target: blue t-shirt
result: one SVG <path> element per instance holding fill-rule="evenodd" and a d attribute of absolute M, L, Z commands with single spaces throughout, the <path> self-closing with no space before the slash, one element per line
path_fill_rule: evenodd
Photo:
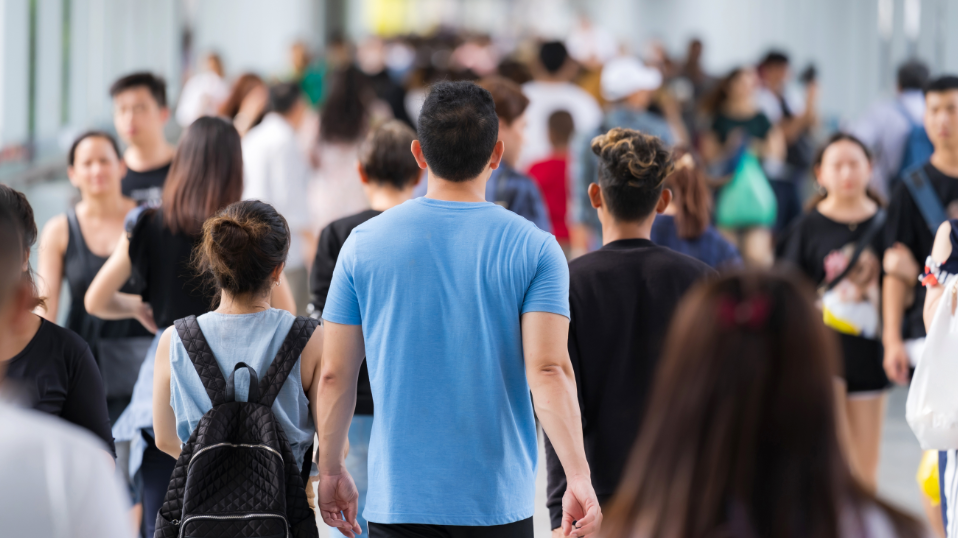
<path fill-rule="evenodd" d="M 530 391 L 526 380 L 519 317 L 530 310 L 568 316 L 569 275 L 566 260 L 554 237 L 523 218 L 492 203 L 466 203 L 417 198 L 389 210 L 352 230 L 338 258 L 323 318 L 337 324 L 362 325 L 371 387 L 376 407 L 368 458 L 369 483 L 364 517 L 371 522 L 485 526 L 515 522 L 533 516 L 537 459 L 536 433 Z"/>

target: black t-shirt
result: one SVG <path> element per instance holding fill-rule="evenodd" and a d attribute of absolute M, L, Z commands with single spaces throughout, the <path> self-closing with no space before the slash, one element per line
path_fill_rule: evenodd
<path fill-rule="evenodd" d="M 159 328 L 170 327 L 175 320 L 192 315 L 200 315 L 210 310 L 214 293 L 212 287 L 194 271 L 190 264 L 191 255 L 197 239 L 182 233 L 174 234 L 163 224 L 162 209 L 148 209 L 141 214 L 130 235 L 129 253 L 134 277 L 143 300 L 152 306 L 154 318 Z"/>
<path fill-rule="evenodd" d="M 617 488 L 638 432 L 668 326 L 678 301 L 694 283 L 716 273 L 709 266 L 695 259 L 654 244 L 646 239 L 629 239 L 611 242 L 595 252 L 583 256 L 570 262 L 570 298 L 571 320 L 568 347 L 575 373 L 582 416 L 586 455 L 591 468 L 593 485 L 600 499 L 606 499 Z M 564 472 L 551 444 L 547 443 L 548 503 L 554 529 L 561 518 L 561 501 L 565 488 Z"/>
<path fill-rule="evenodd" d="M 41 324 L 36 334 L 24 349 L 6 363 L 6 379 L 13 384 L 15 391 L 24 395 L 34 409 L 54 415 L 88 430 L 103 440 L 115 457 L 115 448 L 104 389 L 98 368 L 88 345 L 84 340 L 71 331 L 45 320 L 41 320 Z"/>
<path fill-rule="evenodd" d="M 138 171 L 128 168 L 127 173 L 123 179 L 121 185 L 123 195 L 136 201 L 138 205 L 146 205 L 150 207 L 156 207 L 160 205 L 163 187 L 172 163 L 168 163 L 160 167 L 144 171 Z"/>
<path fill-rule="evenodd" d="M 310 288 L 312 309 L 315 314 L 321 317 L 326 301 L 337 259 L 342 247 L 352 230 L 356 227 L 381 213 L 375 210 L 366 210 L 357 214 L 340 219 L 331 223 L 321 232 L 315 257 L 310 276 Z M 361 367 L 357 387 L 357 397 L 355 414 L 364 415 L 372 415 L 374 410 L 373 401 L 366 363 L 364 359 Z"/>
<path fill-rule="evenodd" d="M 889 208 L 885 236 L 885 247 L 891 246 L 894 242 L 900 242 L 910 249 L 919 267 L 923 266 L 925 260 L 930 253 L 934 242 L 934 232 L 928 227 L 910 193 L 903 182 L 899 182 L 893 192 Z M 958 211 L 958 178 L 945 175 L 929 163 L 924 166 L 925 172 L 947 213 L 953 218 Z M 907 339 L 920 338 L 926 336 L 922 314 L 926 290 L 915 280 L 915 302 L 907 309 L 903 321 L 903 338 Z"/>
<path fill-rule="evenodd" d="M 743 119 L 729 117 L 722 113 L 718 113 L 713 120 L 712 130 L 716 135 L 721 143 L 725 143 L 729 135 L 736 130 L 741 129 L 749 136 L 756 139 L 764 140 L 772 127 L 771 123 L 764 113 L 760 112 L 749 118 Z"/>
<path fill-rule="evenodd" d="M 776 249 L 776 259 L 797 268 L 822 289 L 820 301 L 825 324 L 839 333 L 843 351 L 843 369 L 850 393 L 880 390 L 889 384 L 882 367 L 883 349 L 881 345 L 881 280 L 884 245 L 883 228 L 873 232 L 868 246 L 863 250 L 851 272 L 831 289 L 823 289 L 842 273 L 850 260 L 858 243 L 875 225 L 876 216 L 854 224 L 835 222 L 814 209 L 794 223 L 779 239 Z"/>

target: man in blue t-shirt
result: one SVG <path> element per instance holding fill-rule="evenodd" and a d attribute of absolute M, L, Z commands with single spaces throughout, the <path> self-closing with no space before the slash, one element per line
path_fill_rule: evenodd
<path fill-rule="evenodd" d="M 505 145 L 498 139 L 498 120 L 491 94 L 471 82 L 440 83 L 432 88 L 420 112 L 418 138 L 411 146 L 420 168 L 428 169 L 427 196 L 403 203 L 355 228 L 339 254 L 324 312 L 325 340 L 316 418 L 320 439 L 319 507 L 324 521 L 351 537 L 356 530 L 357 490 L 342 461 L 355 401 L 357 377 L 365 353 L 376 412 L 368 454 L 368 493 L 364 513 L 371 537 L 420 536 L 532 538 L 537 450 L 534 409 L 565 470 L 568 485 L 563 504 L 562 529 L 567 536 L 594 536 L 599 530 L 601 515 L 584 452 L 574 377 L 566 344 L 569 326 L 568 267 L 555 238 L 525 219 L 484 199 L 487 178 L 500 164 Z"/>

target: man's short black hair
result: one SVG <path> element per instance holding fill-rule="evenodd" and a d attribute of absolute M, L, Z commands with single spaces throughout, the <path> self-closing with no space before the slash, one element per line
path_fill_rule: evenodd
<path fill-rule="evenodd" d="M 275 84 L 269 88 L 269 109 L 280 114 L 285 114 L 291 110 L 299 99 L 302 93 L 300 88 L 297 84 L 290 82 L 284 82 Z"/>
<path fill-rule="evenodd" d="M 918 60 L 909 60 L 901 65 L 898 69 L 897 74 L 897 84 L 900 90 L 923 90 L 927 84 L 930 76 L 930 72 L 927 66 L 922 62 Z"/>
<path fill-rule="evenodd" d="M 419 116 L 417 133 L 424 157 L 431 170 L 441 178 L 449 181 L 458 182 L 470 180 L 480 175 L 488 163 L 497 142 L 499 121 L 492 96 L 488 91 L 469 81 L 454 82 L 439 82 L 432 86 L 424 102 Z"/>
<path fill-rule="evenodd" d="M 147 88 L 159 107 L 164 108 L 168 107 L 166 92 L 166 83 L 164 79 L 149 72 L 137 72 L 125 76 L 115 81 L 111 86 L 109 91 L 111 98 L 127 90 L 139 87 L 143 87 Z"/>
<path fill-rule="evenodd" d="M 788 55 L 782 51 L 776 50 L 768 51 L 759 64 L 760 68 L 775 66 L 786 65 L 787 66 L 790 62 Z"/>
<path fill-rule="evenodd" d="M 568 58 L 568 53 L 564 44 L 560 41 L 550 41 L 542 44 L 539 53 L 539 59 L 543 66 L 549 73 L 554 74 L 560 70 Z"/>
<path fill-rule="evenodd" d="M 943 75 L 930 81 L 925 87 L 924 91 L 925 95 L 932 93 L 941 93 L 951 91 L 958 90 L 958 76 L 950 75 Z"/>

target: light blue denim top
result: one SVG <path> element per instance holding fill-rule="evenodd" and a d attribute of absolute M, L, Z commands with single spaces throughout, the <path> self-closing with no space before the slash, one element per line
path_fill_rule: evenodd
<path fill-rule="evenodd" d="M 233 371 L 236 363 L 243 362 L 252 367 L 260 378 L 264 375 L 275 357 L 295 319 L 293 315 L 283 310 L 271 309 L 251 314 L 225 314 L 210 312 L 196 318 L 225 379 Z M 170 350 L 171 380 L 171 405 L 175 413 L 177 433 L 180 440 L 186 442 L 202 417 L 213 405 L 178 335 L 173 331 Z M 301 469 L 305 452 L 313 440 L 315 429 L 301 379 L 301 359 L 298 359 L 272 406 L 273 413 L 285 432 L 299 467 Z M 244 368 L 234 375 L 236 401 L 246 401 L 250 377 Z"/>

